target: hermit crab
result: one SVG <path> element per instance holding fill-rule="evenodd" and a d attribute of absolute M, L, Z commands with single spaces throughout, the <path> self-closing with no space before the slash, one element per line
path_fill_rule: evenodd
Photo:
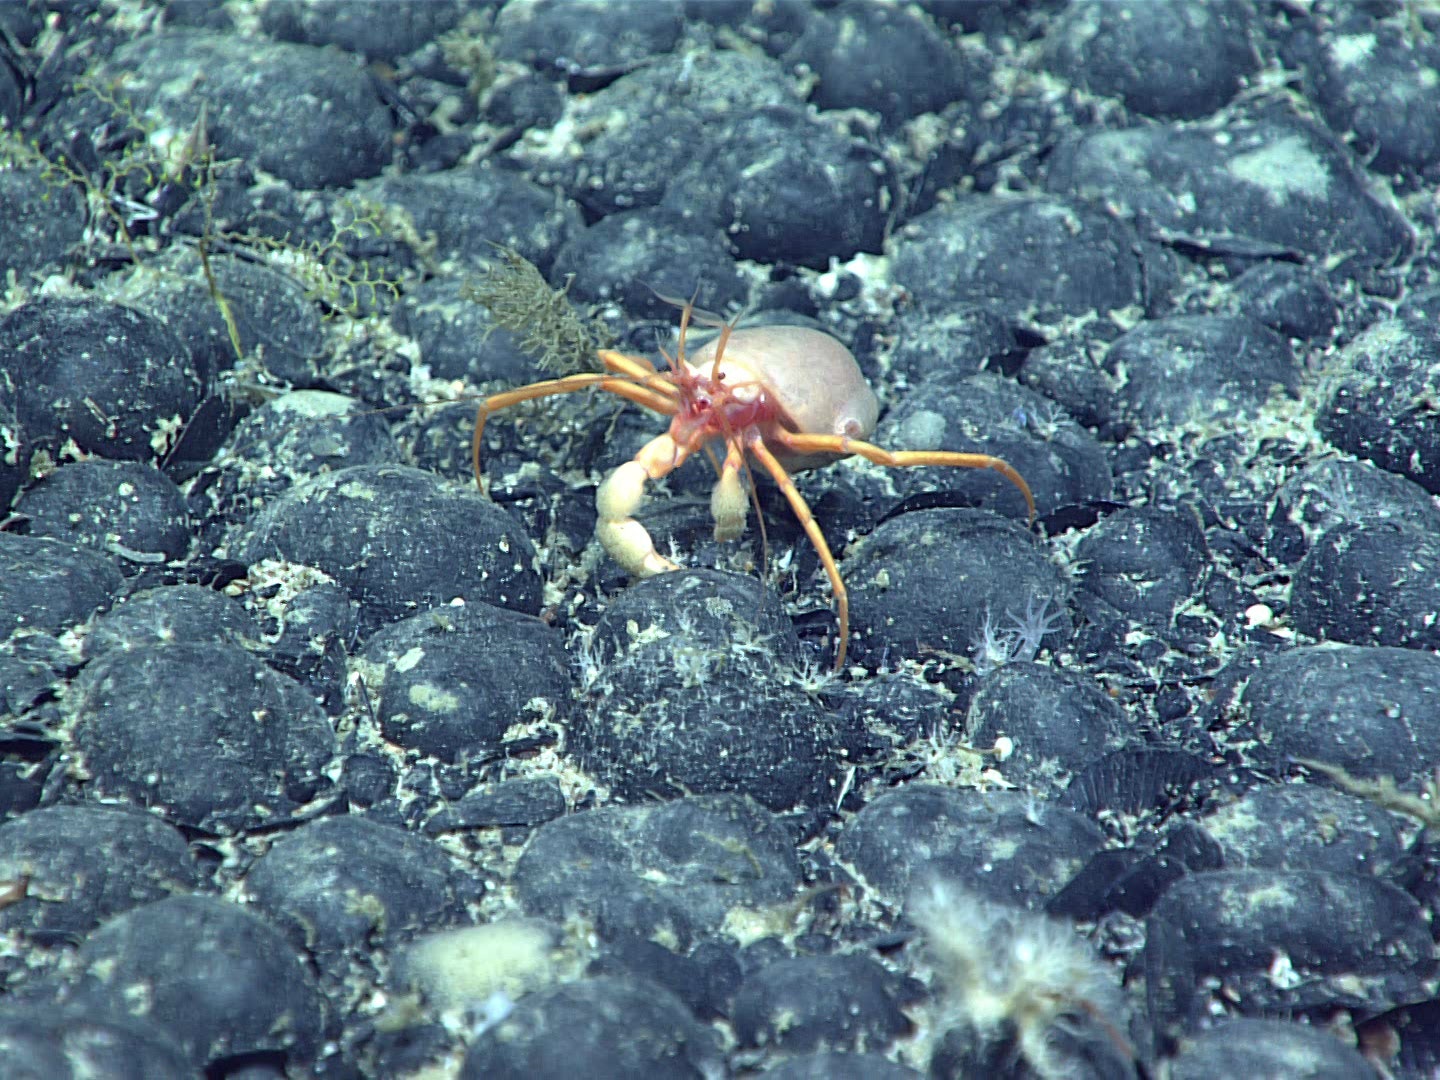
<path fill-rule="evenodd" d="M 595 387 L 672 418 L 668 431 L 649 441 L 631 460 L 615 468 L 597 489 L 597 537 L 607 553 L 629 572 L 643 578 L 680 568 L 657 551 L 647 531 L 634 516 L 644 500 L 646 482 L 667 476 L 699 449 L 707 453 L 719 474 L 710 498 L 717 542 L 735 540 L 743 533 L 749 499 L 740 473 L 750 474 L 750 459 L 775 481 L 819 556 L 831 586 L 839 627 L 835 669 L 843 668 L 849 636 L 849 597 L 834 557 L 792 475 L 854 454 L 884 466 L 950 466 L 996 470 L 1021 491 L 1033 521 L 1036 505 L 1025 479 L 1004 460 L 987 454 L 940 451 L 890 451 L 864 441 L 875 429 L 880 406 L 850 351 L 836 338 L 818 330 L 782 325 L 743 328 L 695 308 L 694 302 L 665 299 L 681 308 L 676 354 L 661 350 L 668 367 L 663 372 L 644 359 L 609 350 L 597 354 L 606 371 L 576 374 L 538 382 L 489 396 L 479 403 L 472 444 L 472 464 L 479 483 L 481 439 L 489 415 L 518 403 Z M 686 336 L 693 322 L 717 328 L 717 336 L 687 357 Z"/>

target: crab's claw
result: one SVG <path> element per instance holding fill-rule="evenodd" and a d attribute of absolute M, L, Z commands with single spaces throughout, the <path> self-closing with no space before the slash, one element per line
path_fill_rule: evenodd
<path fill-rule="evenodd" d="M 678 565 L 658 553 L 650 536 L 642 524 L 632 516 L 644 502 L 646 482 L 667 475 L 687 457 L 667 432 L 645 445 L 634 459 L 619 466 L 601 483 L 596 495 L 597 515 L 596 536 L 608 554 L 632 575 L 646 577 L 679 569 Z"/>

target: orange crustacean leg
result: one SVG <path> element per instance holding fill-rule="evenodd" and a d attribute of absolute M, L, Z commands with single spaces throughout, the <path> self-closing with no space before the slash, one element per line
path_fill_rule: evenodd
<path fill-rule="evenodd" d="M 1031 522 L 1035 516 L 1035 504 L 1029 485 L 1016 470 L 1002 459 L 986 454 L 943 451 L 890 451 L 866 442 L 839 435 L 805 435 L 782 431 L 775 432 L 776 441 L 786 449 L 797 454 L 830 453 L 840 455 L 858 455 L 878 464 L 895 467 L 926 466 L 947 466 L 990 469 L 998 472 L 1017 487 L 1025 499 Z M 840 639 L 835 662 L 836 671 L 842 668 L 848 645 L 848 594 L 833 556 L 807 504 L 786 471 L 758 434 L 746 445 L 776 482 L 820 557 L 832 589 L 839 626 Z"/>
<path fill-rule="evenodd" d="M 760 435 L 756 433 L 747 439 L 746 447 L 771 476 L 787 500 L 793 512 L 820 558 L 831 586 L 838 622 L 839 640 L 833 668 L 838 672 L 842 670 L 848 646 L 849 622 L 848 594 L 834 557 L 807 503 L 795 485 L 789 474 L 768 448 Z"/>
<path fill-rule="evenodd" d="M 479 403 L 472 439 L 472 466 L 478 486 L 481 484 L 480 453 L 484 428 L 490 414 L 521 402 L 569 393 L 591 387 L 595 387 L 635 402 L 664 415 L 673 415 L 677 409 L 675 397 L 665 389 L 674 390 L 672 385 L 656 376 L 653 371 L 646 373 L 636 364 L 636 374 L 582 373 L 534 383 L 487 397 Z M 619 354 L 602 355 L 608 364 L 615 358 L 631 360 Z M 638 378 L 642 374 L 644 378 L 643 386 Z"/>
<path fill-rule="evenodd" d="M 1012 483 L 1024 497 L 1031 523 L 1036 517 L 1036 507 L 1032 492 L 1023 477 L 1003 459 L 982 453 L 968 453 L 945 451 L 890 451 L 866 442 L 839 435 L 814 435 L 780 432 L 778 441 L 788 449 L 800 453 L 831 453 L 841 455 L 857 455 L 877 464 L 892 467 L 944 466 L 994 470 Z"/>
<path fill-rule="evenodd" d="M 608 371 L 631 378 L 651 389 L 673 398 L 678 397 L 678 392 L 673 384 L 665 376 L 659 375 L 653 365 L 647 359 L 631 356 L 611 350 L 601 350 L 597 355 Z"/>

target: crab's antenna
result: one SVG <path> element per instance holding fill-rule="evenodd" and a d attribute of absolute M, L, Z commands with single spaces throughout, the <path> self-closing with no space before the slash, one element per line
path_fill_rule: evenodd
<path fill-rule="evenodd" d="M 692 320 L 700 325 L 714 329 L 722 330 L 728 326 L 733 327 L 742 316 L 748 314 L 748 310 L 744 310 L 733 320 L 727 320 L 718 314 L 697 308 L 692 308 Z"/>
<path fill-rule="evenodd" d="M 698 298 L 700 290 L 699 284 L 689 300 L 661 293 L 652 286 L 647 286 L 658 299 L 671 306 L 684 310 L 688 308 L 691 312 L 695 322 L 718 329 L 725 324 L 725 319 L 711 312 L 698 308 L 695 302 Z"/>
<path fill-rule="evenodd" d="M 690 321 L 695 309 L 693 299 L 682 306 L 678 334 L 677 355 L 682 365 L 685 360 L 685 343 Z"/>
<path fill-rule="evenodd" d="M 733 325 L 726 323 L 721 330 L 716 345 L 714 357 L 712 364 L 711 377 L 712 382 L 719 382 L 721 378 L 719 368 L 723 358 L 725 348 L 733 331 Z"/>
<path fill-rule="evenodd" d="M 716 326 L 719 330 L 719 336 L 716 345 L 714 359 L 712 364 L 711 377 L 712 381 L 719 381 L 720 377 L 719 367 L 727 344 L 731 336 L 741 321 L 748 313 L 748 309 L 742 309 L 731 320 L 727 321 L 709 313 L 705 313 L 705 320 L 699 320 L 704 325 Z"/>
<path fill-rule="evenodd" d="M 699 294 L 699 285 L 689 301 L 666 295 L 650 287 L 655 296 L 663 302 L 681 309 L 679 360 L 684 361 L 684 344 L 689 325 L 693 323 L 720 331 L 711 372 L 711 380 L 718 379 L 720 363 L 728 340 L 743 319 L 749 316 L 751 309 L 747 307 L 738 311 L 734 317 L 728 320 L 718 314 L 696 307 L 695 300 Z"/>

